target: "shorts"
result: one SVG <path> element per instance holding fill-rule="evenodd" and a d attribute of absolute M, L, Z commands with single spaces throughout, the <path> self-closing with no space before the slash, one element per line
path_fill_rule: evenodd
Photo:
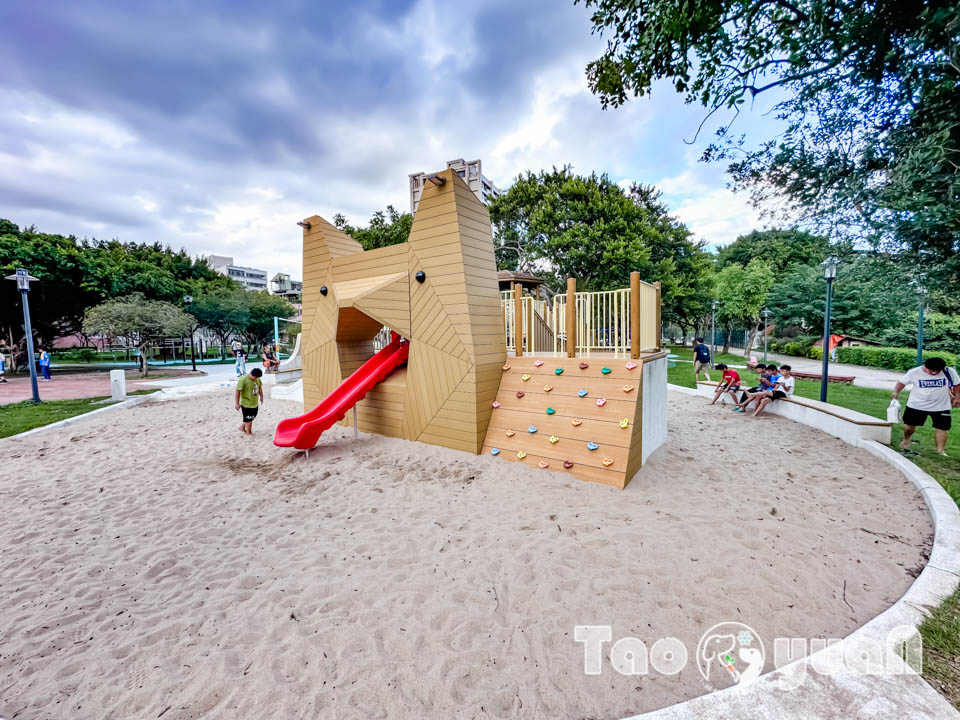
<path fill-rule="evenodd" d="M 706 372 L 706 371 L 710 369 L 710 364 L 708 363 L 701 362 L 698 360 L 694 360 L 694 369 L 696 374 L 702 371 Z"/>
<path fill-rule="evenodd" d="M 783 399 L 788 397 L 784 391 L 778 390 L 773 390 L 770 397 L 774 400 Z"/>
<path fill-rule="evenodd" d="M 249 407 L 241 406 L 241 410 L 244 423 L 251 422 L 255 419 L 258 413 L 258 407 Z"/>
<path fill-rule="evenodd" d="M 922 426 L 925 424 L 927 417 L 930 417 L 933 428 L 939 430 L 947 431 L 951 429 L 952 420 L 951 415 L 951 410 L 935 411 L 926 411 L 913 408 L 908 405 L 903 411 L 902 420 L 905 425 L 918 426 Z"/>
<path fill-rule="evenodd" d="M 721 383 L 718 388 L 724 392 L 735 392 L 740 390 L 741 386 L 738 384 L 728 385 L 724 383 Z"/>

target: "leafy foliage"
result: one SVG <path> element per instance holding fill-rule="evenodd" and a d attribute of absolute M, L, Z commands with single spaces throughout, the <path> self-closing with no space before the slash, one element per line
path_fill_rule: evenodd
<path fill-rule="evenodd" d="M 31 227 L 21 229 L 9 220 L 0 220 L 0 270 L 6 275 L 23 266 L 40 281 L 32 284 L 30 295 L 31 318 L 36 332 L 43 342 L 81 330 L 85 310 L 106 300 L 138 293 L 145 298 L 179 304 L 185 294 L 196 294 L 206 288 L 233 287 L 236 283 L 207 266 L 206 260 L 192 258 L 183 251 L 175 252 L 158 244 L 141 245 L 116 241 L 79 240 L 75 237 L 42 233 Z M 16 344 L 23 336 L 21 303 L 14 283 L 5 281 L 0 286 L 0 326 L 9 344 Z"/>
<path fill-rule="evenodd" d="M 751 333 L 745 344 L 745 356 L 748 356 L 761 314 L 769 292 L 774 283 L 774 274 L 769 264 L 759 258 L 755 258 L 745 267 L 736 263 L 728 264 L 717 273 L 716 282 L 716 295 L 721 304 L 717 312 L 717 320 L 729 329 L 736 325 L 751 327 Z"/>
<path fill-rule="evenodd" d="M 777 97 L 772 113 L 785 125 L 782 134 L 751 147 L 724 127 L 717 143 L 706 150 L 705 159 L 729 159 L 735 187 L 748 190 L 760 205 L 773 206 L 829 229 L 832 237 L 868 238 L 877 246 L 910 254 L 919 265 L 932 258 L 940 278 L 955 288 L 960 279 L 960 19 L 955 0 L 930 0 L 922 4 L 890 0 L 688 0 L 583 0 L 591 8 L 594 30 L 609 34 L 607 51 L 587 66 L 588 82 L 605 107 L 620 105 L 630 97 L 649 94 L 655 81 L 666 78 L 690 102 L 735 116 L 744 104 L 771 90 Z"/>
<path fill-rule="evenodd" d="M 848 246 L 841 248 L 831 245 L 827 237 L 794 228 L 786 229 L 755 230 L 745 235 L 740 235 L 734 242 L 719 249 L 717 255 L 717 267 L 721 268 L 728 263 L 735 263 L 745 266 L 755 258 L 760 258 L 772 263 L 779 273 L 799 265 L 815 265 L 820 263 L 831 253 L 836 253 L 846 256 L 852 251 Z"/>
<path fill-rule="evenodd" d="M 333 219 L 335 226 L 356 240 L 362 245 L 364 250 L 369 250 L 389 246 L 406 242 L 409 236 L 413 219 L 410 213 L 402 213 L 396 210 L 392 205 L 387 205 L 386 212 L 377 210 L 372 217 L 367 227 L 356 227 L 349 224 L 347 218 L 341 214 L 335 215 Z"/>
<path fill-rule="evenodd" d="M 84 316 L 83 327 L 86 334 L 101 334 L 113 337 L 122 337 L 130 340 L 138 347 L 142 375 L 147 375 L 146 349 L 151 342 L 164 337 L 187 334 L 193 325 L 190 316 L 171 303 L 147 299 L 140 293 L 134 293 L 124 297 L 110 300 L 87 310 Z"/>
<path fill-rule="evenodd" d="M 923 342 L 925 350 L 936 351 L 956 352 L 960 351 L 960 316 L 937 313 L 924 313 Z M 918 311 L 901 315 L 899 324 L 886 330 L 879 339 L 886 345 L 904 347 L 909 347 L 917 341 L 918 317 Z"/>

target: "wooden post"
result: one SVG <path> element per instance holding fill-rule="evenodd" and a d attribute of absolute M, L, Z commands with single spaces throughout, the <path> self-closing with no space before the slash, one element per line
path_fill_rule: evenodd
<path fill-rule="evenodd" d="M 631 358 L 638 359 L 640 355 L 641 334 L 640 301 L 640 273 L 635 271 L 630 273 L 630 348 Z"/>
<path fill-rule="evenodd" d="M 656 311 L 655 330 L 656 334 L 655 339 L 655 345 L 658 351 L 662 349 L 662 331 L 661 308 L 661 283 L 658 281 L 653 284 L 656 289 Z"/>
<path fill-rule="evenodd" d="M 522 302 L 522 286 L 518 283 L 514 283 L 514 310 L 515 314 L 514 323 L 515 345 L 515 354 L 518 358 L 523 356 L 523 329 Z"/>
<path fill-rule="evenodd" d="M 567 278 L 566 301 L 566 334 L 567 356 L 571 358 L 575 357 L 576 351 L 576 300 L 575 296 L 576 288 L 576 280 L 573 278 Z"/>

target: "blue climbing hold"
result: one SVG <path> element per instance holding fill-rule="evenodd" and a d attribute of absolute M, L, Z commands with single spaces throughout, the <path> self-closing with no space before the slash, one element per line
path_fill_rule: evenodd
<path fill-rule="evenodd" d="M 532 434 L 537 432 L 538 428 L 532 425 L 528 427 L 528 432 Z"/>
<path fill-rule="evenodd" d="M 495 456 L 499 454 L 500 453 L 500 449 L 498 448 L 492 448 L 490 452 L 492 453 L 490 454 Z"/>
<path fill-rule="evenodd" d="M 581 398 L 586 397 L 588 394 L 588 390 L 584 389 L 579 389 L 577 395 Z"/>
<path fill-rule="evenodd" d="M 587 445 L 588 450 L 593 451 L 597 449 L 598 449 L 598 445 L 596 443 L 592 442 L 588 442 Z"/>

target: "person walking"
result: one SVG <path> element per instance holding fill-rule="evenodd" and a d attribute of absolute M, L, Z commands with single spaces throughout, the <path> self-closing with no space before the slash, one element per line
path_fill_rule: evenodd
<path fill-rule="evenodd" d="M 51 359 L 49 354 L 42 346 L 39 350 L 39 364 L 42 375 L 42 380 L 47 381 L 51 381 L 50 368 Z"/>
<path fill-rule="evenodd" d="M 693 348 L 693 357 L 695 376 L 695 382 L 699 381 L 701 372 L 703 372 L 706 382 L 710 381 L 708 370 L 711 362 L 710 348 L 704 344 L 704 337 L 696 337 L 696 343 Z"/>
<path fill-rule="evenodd" d="M 240 345 L 234 349 L 235 359 L 236 357 L 235 368 L 237 377 L 240 377 L 246 374 L 246 353 L 242 345 Z"/>
<path fill-rule="evenodd" d="M 252 435 L 252 424 L 258 413 L 259 404 L 263 403 L 264 399 L 261 380 L 262 372 L 261 368 L 253 368 L 250 372 L 239 379 L 235 389 L 235 407 L 242 415 L 241 431 L 245 434 Z"/>
<path fill-rule="evenodd" d="M 922 365 L 907 371 L 897 383 L 892 393 L 892 398 L 897 401 L 900 393 L 907 385 L 913 385 L 902 418 L 904 425 L 904 438 L 900 445 L 901 449 L 909 453 L 913 435 L 918 427 L 924 425 L 928 416 L 935 431 L 935 442 L 937 453 L 946 458 L 946 444 L 951 424 L 951 409 L 960 405 L 960 379 L 955 369 L 947 367 L 944 359 L 939 357 L 928 357 Z"/>
<path fill-rule="evenodd" d="M 4 349 L 0 347 L 0 383 L 6 383 L 7 381 L 5 376 L 6 364 L 6 359 Z"/>

